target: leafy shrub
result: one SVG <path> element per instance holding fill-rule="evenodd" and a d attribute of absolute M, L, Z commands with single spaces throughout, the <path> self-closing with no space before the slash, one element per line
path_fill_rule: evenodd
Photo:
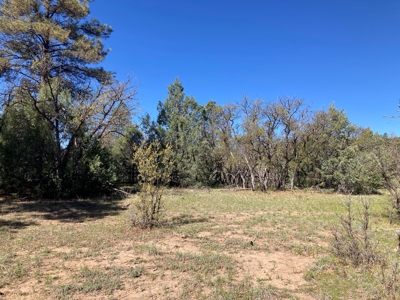
<path fill-rule="evenodd" d="M 136 150 L 133 156 L 133 161 L 136 165 L 139 173 L 139 184 L 140 188 L 139 197 L 139 201 L 134 204 L 131 209 L 131 218 L 132 224 L 143 228 L 152 227 L 158 224 L 161 218 L 162 203 L 161 201 L 164 190 L 170 179 L 173 167 L 173 163 L 171 158 L 171 147 L 167 146 L 166 148 L 162 149 L 159 141 L 155 141 L 149 144 L 144 140 Z"/>

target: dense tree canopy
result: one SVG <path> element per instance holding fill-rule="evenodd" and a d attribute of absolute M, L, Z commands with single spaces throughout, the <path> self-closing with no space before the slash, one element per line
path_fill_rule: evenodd
<path fill-rule="evenodd" d="M 164 143 L 170 144 L 173 148 L 175 165 L 172 183 L 179 186 L 209 185 L 214 182 L 213 173 L 213 161 L 209 159 L 212 150 L 211 145 L 210 119 L 213 113 L 215 106 L 213 102 L 209 102 L 206 106 L 198 104 L 196 100 L 192 97 L 185 97 L 184 89 L 180 81 L 177 78 L 168 88 L 168 97 L 165 102 L 159 104 L 159 114 L 157 122 L 162 133 Z"/>
<path fill-rule="evenodd" d="M 85 175 L 90 168 L 82 166 L 86 152 L 107 135 L 123 132 L 129 123 L 135 91 L 128 82 L 121 83 L 116 81 L 112 73 L 94 65 L 103 61 L 108 51 L 103 46 L 102 39 L 108 38 L 111 32 L 111 27 L 100 23 L 97 19 L 87 20 L 89 13 L 89 1 L 67 0 L 6 0 L 1 2 L 0 15 L 0 75 L 2 80 L 3 110 L 2 127 L 20 126 L 16 117 L 25 119 L 26 126 L 41 126 L 48 127 L 45 131 L 52 142 L 44 158 L 50 169 L 43 176 L 52 184 L 54 193 L 76 192 L 76 183 L 72 183 L 80 173 L 85 179 L 91 178 Z M 9 130 L 16 135 L 10 139 L 20 139 L 16 130 Z M 41 119 L 36 125 L 31 124 L 33 119 Z M 3 139 L 3 143 L 6 148 L 7 140 Z M 19 185 L 26 185 L 25 179 Z M 3 178 L 11 174 L 3 173 Z M 24 178 L 21 173 L 17 178 Z M 31 155 L 30 160 L 36 159 Z M 22 111 L 29 112 L 22 115 Z M 95 155 L 94 159 L 100 159 Z"/>
<path fill-rule="evenodd" d="M 85 20 L 89 14 L 88 1 L 70 0 L 5 0 L 1 2 L 0 17 L 0 30 L 1 34 L 0 57 L 0 73 L 7 81 L 18 85 L 30 94 L 37 93 L 44 84 L 49 84 L 56 78 L 62 80 L 63 87 L 75 92 L 81 88 L 81 84 L 86 85 L 89 79 L 94 79 L 100 82 L 108 82 L 113 75 L 101 68 L 94 68 L 92 65 L 103 61 L 108 51 L 103 48 L 102 39 L 109 37 L 112 31 L 110 26 L 100 23 L 97 19 Z"/>

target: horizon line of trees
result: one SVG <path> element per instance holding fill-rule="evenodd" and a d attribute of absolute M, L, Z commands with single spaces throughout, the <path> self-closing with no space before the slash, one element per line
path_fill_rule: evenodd
<path fill-rule="evenodd" d="M 171 145 L 175 163 L 170 185 L 182 187 L 221 186 L 232 186 L 264 191 L 303 188 L 313 188 L 330 189 L 341 192 L 360 193 L 372 193 L 385 186 L 384 173 L 393 154 L 389 150 L 388 144 L 392 145 L 391 151 L 398 151 L 399 141 L 398 137 L 375 134 L 368 128 L 362 128 L 350 122 L 343 110 L 339 110 L 332 105 L 327 110 L 313 111 L 303 100 L 295 98 L 279 98 L 268 103 L 260 99 L 253 100 L 245 96 L 237 103 L 219 106 L 213 100 L 203 105 L 196 102 L 195 98 L 185 96 L 182 84 L 177 77 L 168 88 L 168 98 L 158 104 L 158 118 L 152 121 L 148 115 L 135 128 L 128 140 L 123 137 L 115 145 L 125 145 L 129 149 L 143 140 L 151 142 L 157 140 L 163 145 Z M 381 168 L 377 168 L 378 163 L 385 164 Z"/>

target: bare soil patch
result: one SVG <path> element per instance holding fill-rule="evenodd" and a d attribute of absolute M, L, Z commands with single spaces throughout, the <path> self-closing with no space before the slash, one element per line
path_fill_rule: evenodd
<path fill-rule="evenodd" d="M 278 288 L 283 288 L 291 290 L 295 290 L 307 283 L 303 278 L 303 274 L 312 263 L 313 263 L 314 259 L 309 257 L 297 255 L 285 252 L 278 251 L 276 252 L 266 253 L 262 251 L 256 251 L 258 252 L 248 253 L 244 252 L 234 257 L 241 262 L 243 271 L 239 278 L 243 276 L 247 276 L 255 282 L 258 280 L 267 282 L 272 285 Z"/>

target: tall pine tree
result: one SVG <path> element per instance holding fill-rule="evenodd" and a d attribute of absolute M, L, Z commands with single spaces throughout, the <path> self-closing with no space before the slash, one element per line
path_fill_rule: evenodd
<path fill-rule="evenodd" d="M 168 96 L 164 102 L 159 104 L 159 110 L 158 123 L 163 129 L 163 140 L 172 147 L 175 164 L 172 176 L 172 183 L 181 186 L 204 185 L 211 185 L 214 181 L 213 177 L 214 163 L 212 153 L 212 142 L 210 128 L 210 118 L 215 108 L 215 102 L 209 102 L 206 106 L 198 104 L 194 98 L 185 96 L 182 83 L 176 77 L 175 82 L 168 86 Z"/>
<path fill-rule="evenodd" d="M 124 124 L 128 123 L 135 91 L 131 89 L 130 82 L 120 83 L 115 81 L 113 74 L 96 65 L 104 60 L 108 52 L 103 45 L 102 40 L 108 38 L 112 32 L 111 27 L 94 19 L 88 20 L 89 12 L 89 0 L 2 0 L 0 10 L 0 76 L 2 83 L 3 117 L 7 114 L 10 108 L 18 102 L 36 111 L 52 133 L 55 145 L 53 149 L 53 176 L 58 183 L 59 189 L 63 190 L 67 169 L 76 164 L 71 162 L 72 158 L 75 162 L 82 158 L 85 145 L 91 144 L 89 140 L 101 138 L 105 135 L 124 130 Z"/>

